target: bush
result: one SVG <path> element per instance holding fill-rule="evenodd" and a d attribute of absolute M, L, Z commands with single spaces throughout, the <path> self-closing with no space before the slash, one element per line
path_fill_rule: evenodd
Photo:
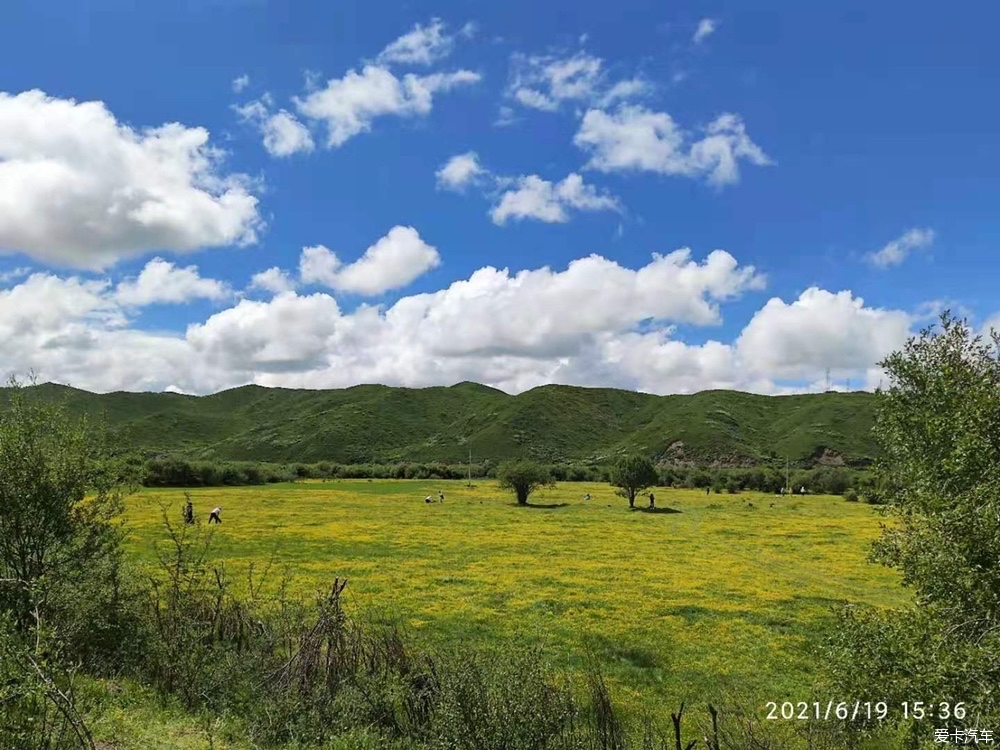
<path fill-rule="evenodd" d="M 844 494 L 845 500 L 849 502 L 858 502 L 859 498 L 858 493 L 853 489 L 848 489 Z"/>
<path fill-rule="evenodd" d="M 530 495 L 541 487 L 554 485 L 554 483 L 547 469 L 542 465 L 532 461 L 519 460 L 506 462 L 500 466 L 497 472 L 497 477 L 501 489 L 514 491 L 518 505 L 526 505 Z"/>

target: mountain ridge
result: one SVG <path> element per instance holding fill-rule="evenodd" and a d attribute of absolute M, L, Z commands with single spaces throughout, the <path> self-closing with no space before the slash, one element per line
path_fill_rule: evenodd
<path fill-rule="evenodd" d="M 454 385 L 413 388 L 368 384 L 328 390 L 272 388 L 250 384 L 206 395 L 117 391 L 100 395 L 54 382 L 25 387 L 26 394 L 50 401 L 62 401 L 72 413 L 104 417 L 118 439 L 148 454 L 173 454 L 195 459 L 300 462 L 332 461 L 346 463 L 409 461 L 465 462 L 472 450 L 474 460 L 529 457 L 548 462 L 602 462 L 626 451 L 640 451 L 666 463 L 711 465 L 814 464 L 867 465 L 878 452 L 870 433 L 874 418 L 875 394 L 861 392 L 768 396 L 725 390 L 662 396 L 609 388 L 545 385 L 515 395 L 465 380 Z M 0 389 L 0 409 L 7 400 L 10 389 Z"/>

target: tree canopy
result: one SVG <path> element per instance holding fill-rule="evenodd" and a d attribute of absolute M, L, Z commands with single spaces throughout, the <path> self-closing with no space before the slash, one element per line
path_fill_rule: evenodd
<path fill-rule="evenodd" d="M 497 476 L 500 488 L 514 492 L 519 505 L 527 505 L 529 496 L 539 488 L 553 484 L 552 477 L 544 466 L 533 461 L 523 460 L 516 460 L 503 463 L 498 467 Z"/>
<path fill-rule="evenodd" d="M 612 468 L 610 474 L 610 484 L 618 488 L 618 494 L 628 499 L 630 507 L 634 507 L 635 498 L 642 491 L 657 484 L 658 476 L 655 467 L 649 459 L 643 456 L 633 455 L 627 455 L 619 458 Z"/>
<path fill-rule="evenodd" d="M 114 455 L 102 426 L 68 416 L 63 406 L 31 398 L 14 381 L 8 409 L 0 414 L 0 613 L 7 612 L 22 629 L 36 626 L 38 616 L 59 614 L 64 633 L 70 634 L 70 621 L 83 630 L 98 631 L 93 609 L 102 606 L 97 591 L 107 592 L 115 586 L 99 586 L 119 575 L 122 535 L 120 520 L 124 497 L 138 484 L 130 479 L 128 462 Z"/>
<path fill-rule="evenodd" d="M 974 714 L 988 724 L 1000 718 L 1000 695 L 992 689 L 1000 680 L 1000 427 L 1000 337 L 987 341 L 973 333 L 967 323 L 944 313 L 937 328 L 928 328 L 880 364 L 889 376 L 889 389 L 879 391 L 874 433 L 883 450 L 875 466 L 875 491 L 889 519 L 872 551 L 872 560 L 898 570 L 914 597 L 911 607 L 889 611 L 850 609 L 843 614 L 838 635 L 831 647 L 833 677 L 842 689 L 878 694 L 891 701 L 912 701 L 917 694 L 929 700 L 968 702 L 970 723 Z"/>

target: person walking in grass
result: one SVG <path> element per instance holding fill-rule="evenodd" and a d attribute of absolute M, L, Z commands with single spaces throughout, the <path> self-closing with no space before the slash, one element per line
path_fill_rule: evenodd
<path fill-rule="evenodd" d="M 655 506 L 655 498 L 654 493 L 650 492 L 649 495 L 649 508 L 654 510 Z"/>
<path fill-rule="evenodd" d="M 213 509 L 210 513 L 209 520 L 209 524 L 213 523 L 221 524 L 221 512 L 222 508 L 220 506 Z"/>
<path fill-rule="evenodd" d="M 444 493 L 441 491 L 439 491 L 439 502 L 443 503 L 444 501 Z"/>
<path fill-rule="evenodd" d="M 191 525 L 195 523 L 193 505 L 193 504 L 189 497 L 186 503 L 183 513 L 184 520 L 186 525 Z"/>

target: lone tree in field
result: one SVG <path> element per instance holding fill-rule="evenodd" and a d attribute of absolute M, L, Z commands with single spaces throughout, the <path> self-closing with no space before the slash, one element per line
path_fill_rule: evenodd
<path fill-rule="evenodd" d="M 527 505 L 528 497 L 539 488 L 546 486 L 552 486 L 554 483 L 551 476 L 545 468 L 536 462 L 524 460 L 517 460 L 502 463 L 497 471 L 497 478 L 501 489 L 512 491 L 515 493 L 518 505 Z"/>
<path fill-rule="evenodd" d="M 654 466 L 650 460 L 644 456 L 628 455 L 620 457 L 612 468 L 610 476 L 610 484 L 618 488 L 617 494 L 628 499 L 630 508 L 633 508 L 636 496 L 648 488 L 656 485 L 659 480 Z"/>
<path fill-rule="evenodd" d="M 882 449 L 875 467 L 875 488 L 891 521 L 873 548 L 872 560 L 900 571 L 903 585 L 913 592 L 912 604 L 893 610 L 854 608 L 844 610 L 827 661 L 837 689 L 878 695 L 889 702 L 910 700 L 906 696 L 934 694 L 936 701 L 964 701 L 969 721 L 989 725 L 1000 723 L 1000 692 L 994 689 L 1000 678 L 1000 335 L 994 333 L 988 343 L 946 312 L 937 330 L 927 329 L 880 364 L 889 375 L 890 387 L 878 393 L 874 435 Z M 927 732 L 918 722 L 910 730 Z"/>

